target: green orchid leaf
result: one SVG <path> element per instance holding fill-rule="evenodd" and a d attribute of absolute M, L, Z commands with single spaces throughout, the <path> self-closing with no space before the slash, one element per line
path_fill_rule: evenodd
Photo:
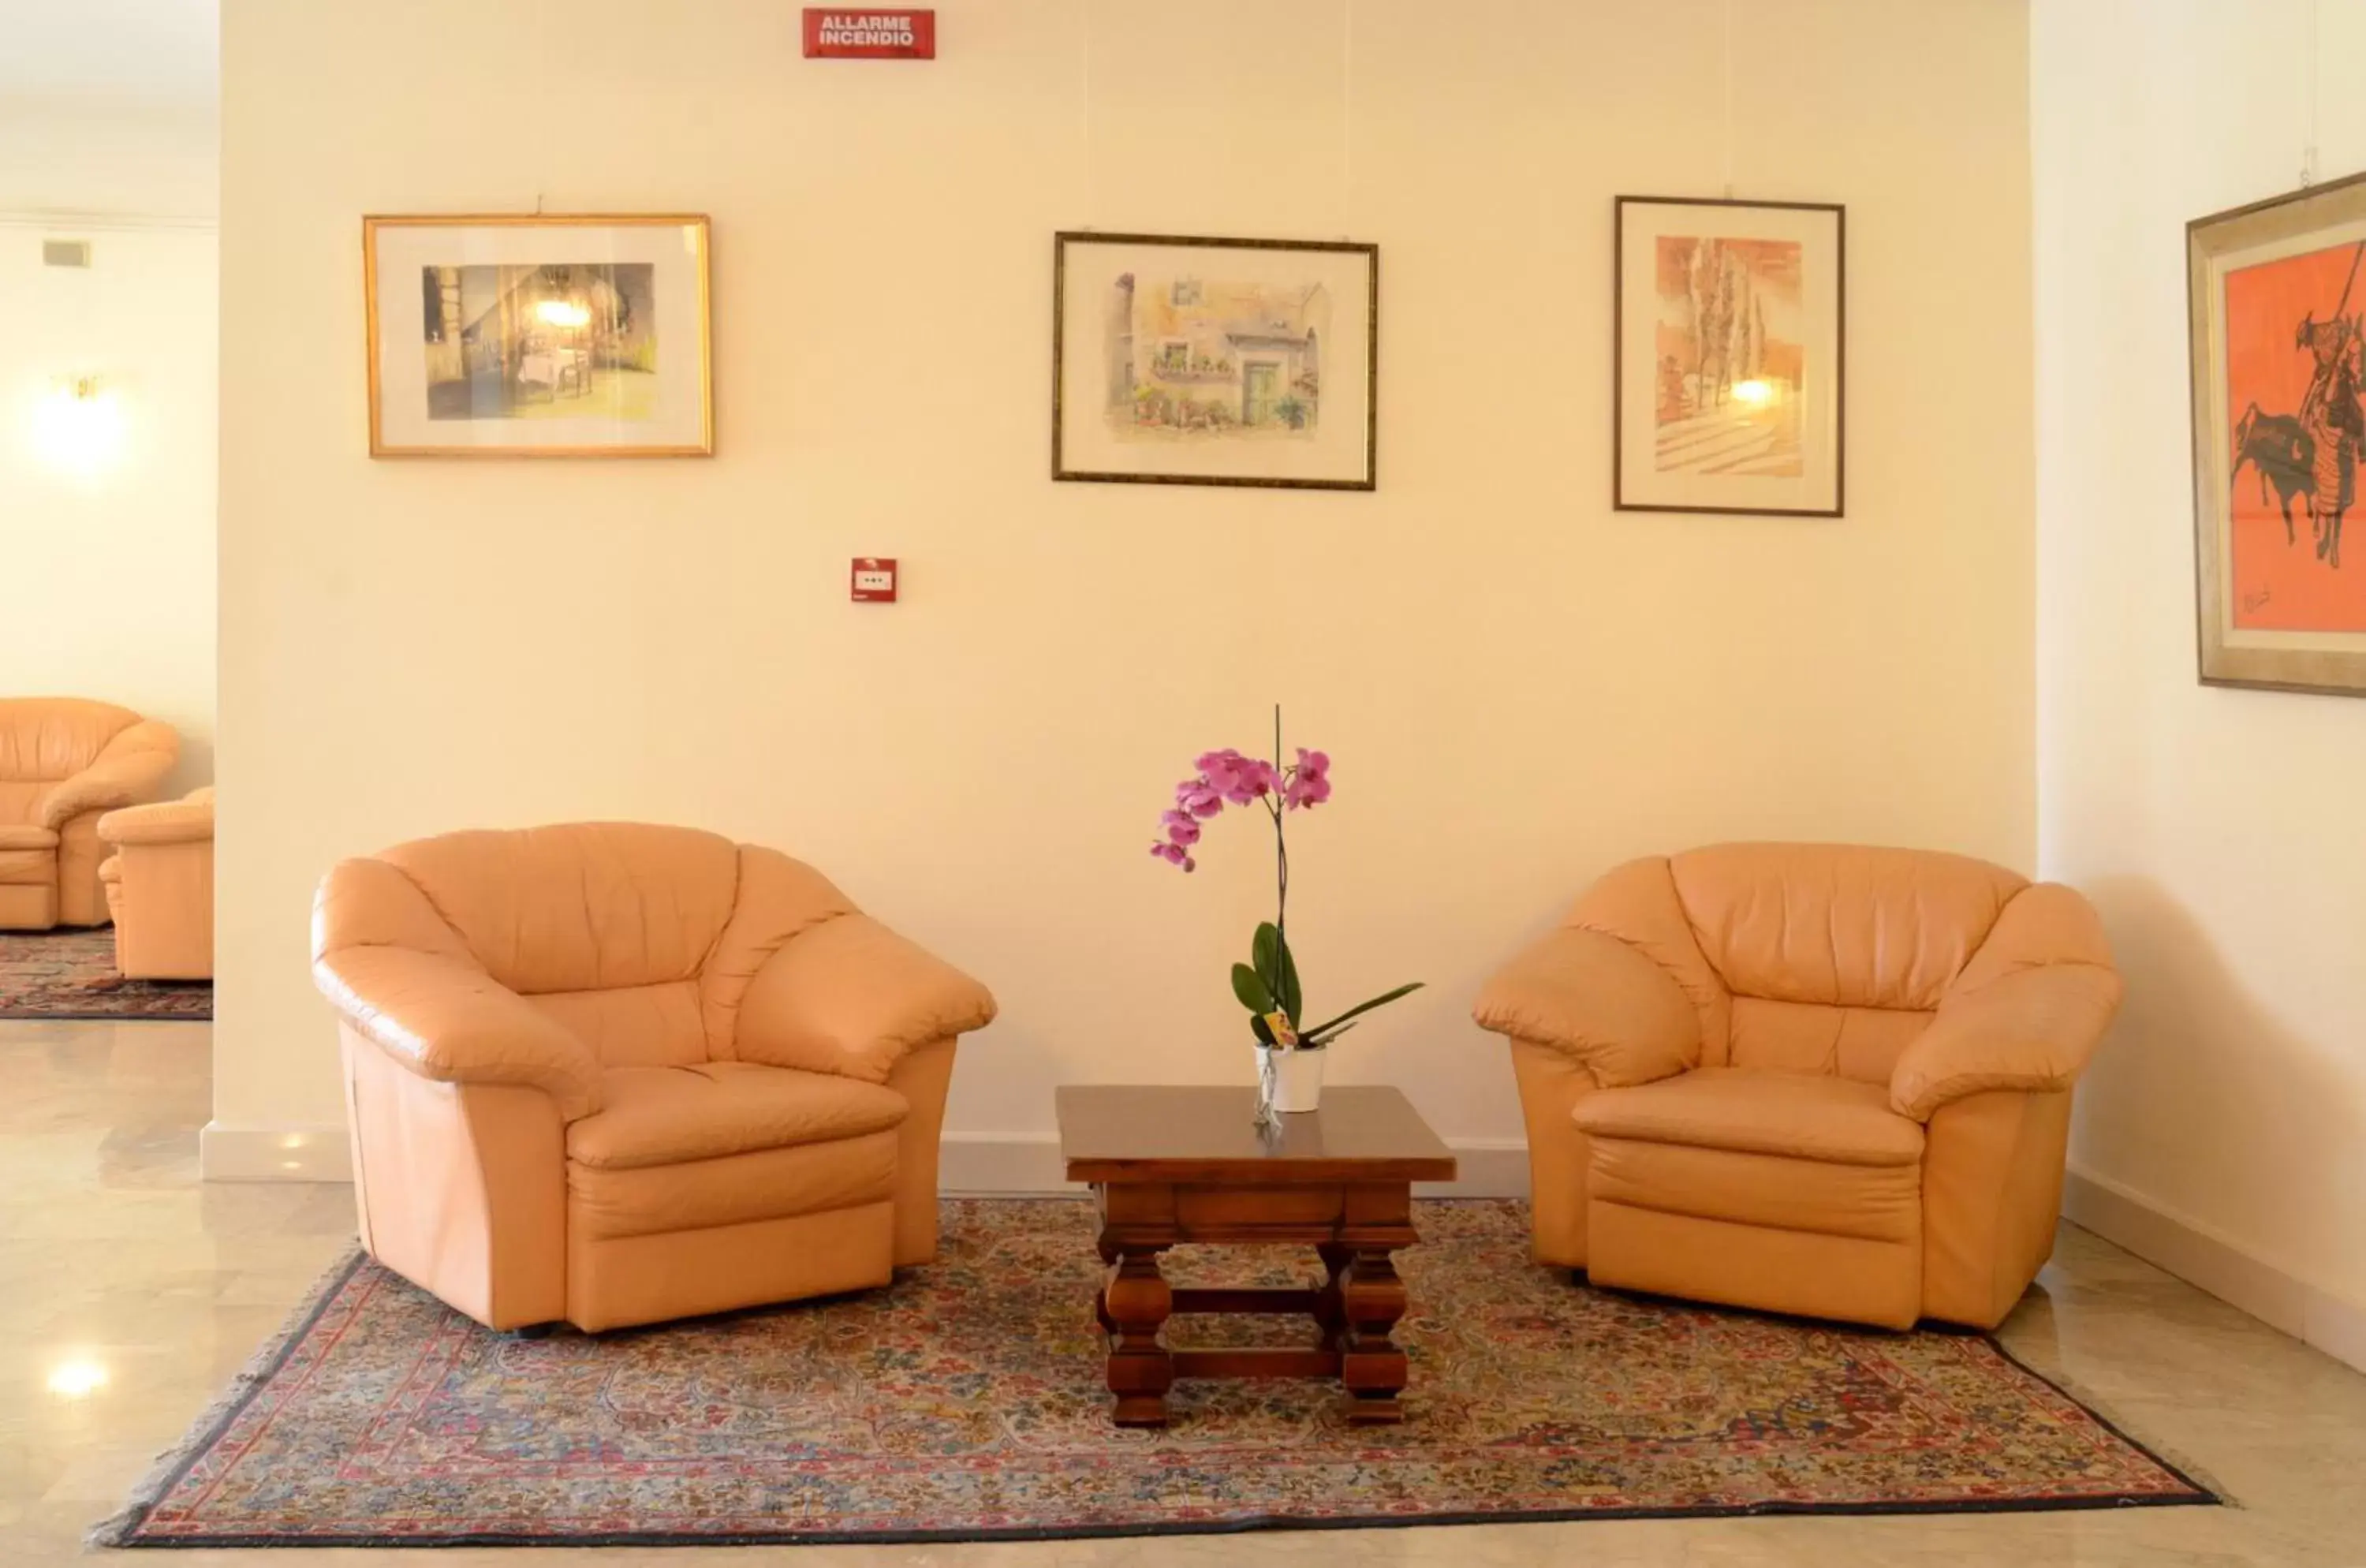
<path fill-rule="evenodd" d="M 1302 997 L 1294 955 L 1285 941 L 1277 933 L 1279 979 L 1272 988 L 1280 1008 L 1287 1015 L 1294 1028 L 1301 1016 Z"/>
<path fill-rule="evenodd" d="M 1253 1032 L 1259 1043 L 1269 1047 L 1274 1045 L 1275 1042 L 1269 1027 L 1262 1015 L 1256 1015 L 1251 1018 Z"/>
<path fill-rule="evenodd" d="M 1302 1043 L 1310 1047 L 1317 1048 L 1326 1046 L 1346 1032 L 1358 1026 L 1358 1021 L 1348 1021 L 1338 1025 L 1323 1035 L 1306 1037 Z"/>
<path fill-rule="evenodd" d="M 1324 1035 L 1337 1026 L 1364 1013 L 1395 1000 L 1423 987 L 1424 983 L 1414 982 L 1398 987 L 1364 1002 L 1332 1020 L 1303 1032 L 1306 1037 L 1315 1037 Z"/>
<path fill-rule="evenodd" d="M 1280 969 L 1278 954 L 1280 945 L 1280 935 L 1278 927 L 1269 921 L 1256 927 L 1253 939 L 1252 951 L 1253 966 L 1256 976 L 1265 985 L 1269 994 L 1279 992 Z"/>
<path fill-rule="evenodd" d="M 1232 987 L 1235 996 L 1252 1014 L 1261 1016 L 1275 1010 L 1275 1000 L 1268 987 L 1256 973 L 1246 964 L 1235 964 L 1231 970 Z"/>

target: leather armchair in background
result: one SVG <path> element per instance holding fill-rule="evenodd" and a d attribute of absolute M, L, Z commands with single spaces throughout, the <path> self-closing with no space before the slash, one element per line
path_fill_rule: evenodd
<path fill-rule="evenodd" d="M 517 831 L 463 832 L 411 842 L 336 866 L 321 886 L 313 916 L 314 977 L 339 1014 L 362 1242 L 374 1258 L 488 1326 L 511 1329 L 564 1319 L 590 1331 L 882 1285 L 896 1267 L 930 1261 L 937 1241 L 939 1132 L 958 1037 L 992 1021 L 996 1004 L 984 987 L 862 914 L 818 872 L 783 854 L 688 829 L 580 823 Z"/>
<path fill-rule="evenodd" d="M 171 727 L 109 704 L 72 698 L 0 698 L 0 930 L 39 931 L 60 926 L 97 926 L 110 918 L 98 868 L 106 854 L 96 830 L 99 817 L 110 810 L 154 799 L 178 760 L 178 737 Z"/>
<path fill-rule="evenodd" d="M 114 922 L 117 968 L 125 977 L 185 980 L 209 979 L 212 973 L 214 791 L 207 786 L 175 801 L 128 807 L 107 813 L 96 822 L 97 836 L 115 852 L 98 868 Z"/>
<path fill-rule="evenodd" d="M 1474 1010 L 1481 1026 L 1508 1036 L 1527 1126 L 1538 1259 L 1584 1270 L 1598 1284 L 1904 1329 L 1926 1316 L 1989 1329 L 2003 1319 L 2051 1253 L 2058 1214 L 2072 1087 L 2116 1010 L 2122 991 L 2097 915 L 2079 893 L 1963 856 L 1857 847 L 1739 843 L 1630 863 L 1605 874 L 1556 929 L 1492 979 Z"/>

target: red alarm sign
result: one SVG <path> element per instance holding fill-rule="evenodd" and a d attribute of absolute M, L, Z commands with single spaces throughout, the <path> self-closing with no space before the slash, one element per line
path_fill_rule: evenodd
<path fill-rule="evenodd" d="M 804 55 L 807 58 L 930 59 L 935 58 L 934 15 L 933 9 L 856 10 L 806 8 L 803 12 Z"/>

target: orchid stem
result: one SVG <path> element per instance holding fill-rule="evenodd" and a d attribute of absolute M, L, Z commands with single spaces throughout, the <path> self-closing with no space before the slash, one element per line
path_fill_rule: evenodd
<path fill-rule="evenodd" d="M 1280 955 L 1287 955 L 1286 909 L 1288 881 L 1288 863 L 1281 797 L 1287 775 L 1283 773 L 1281 711 L 1278 703 L 1274 711 L 1275 734 L 1274 762 L 1277 772 L 1276 793 L 1268 807 L 1273 816 L 1277 840 L 1277 947 Z M 1277 982 L 1287 971 L 1287 958 L 1278 957 Z M 1294 1032 L 1295 1017 L 1289 1021 Z"/>

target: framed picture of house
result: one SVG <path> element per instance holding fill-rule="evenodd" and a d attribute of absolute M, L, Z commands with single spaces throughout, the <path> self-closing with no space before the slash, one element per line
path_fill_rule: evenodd
<path fill-rule="evenodd" d="M 702 216 L 375 216 L 363 220 L 370 450 L 373 457 L 637 457 L 711 455 L 713 448 L 707 220 Z"/>
<path fill-rule="evenodd" d="M 2366 437 L 2366 410 L 2361 410 L 2361 320 L 2366 308 L 2366 174 L 2191 221 L 2187 234 L 2199 674 L 2203 683 L 2366 695 L 2366 561 L 2345 538 L 2347 512 L 2356 507 L 2361 439 Z"/>
<path fill-rule="evenodd" d="M 1055 235 L 1053 367 L 1053 476 L 1054 479 L 1371 491 L 1376 488 L 1377 248 L 1376 244 L 1065 232 Z"/>
<path fill-rule="evenodd" d="M 1618 197 L 1615 210 L 1617 274 L 1614 421 L 1614 505 L 1619 510 L 1836 516 L 1844 513 L 1844 209 L 1828 204 Z"/>

